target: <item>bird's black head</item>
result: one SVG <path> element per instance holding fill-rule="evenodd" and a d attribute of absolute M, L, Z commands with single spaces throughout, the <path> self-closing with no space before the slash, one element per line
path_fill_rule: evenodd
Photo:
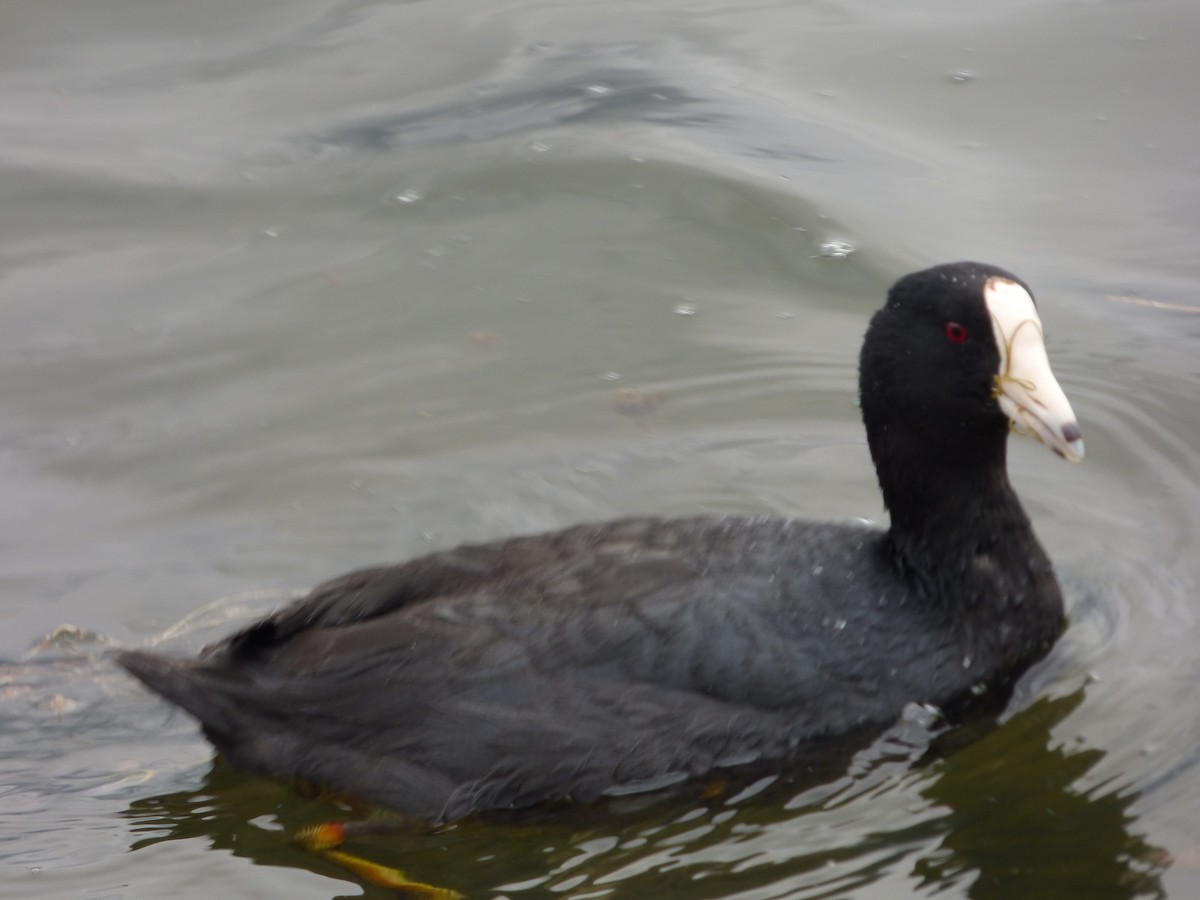
<path fill-rule="evenodd" d="M 1043 343 L 1041 326 L 1029 287 L 1006 270 L 972 261 L 936 266 L 901 278 L 890 290 L 886 304 L 871 320 L 860 356 L 860 399 L 871 451 L 890 507 L 887 482 L 923 468 L 932 477 L 958 470 L 1003 467 L 1009 422 L 1030 432 L 1068 460 L 1082 458 L 1082 443 L 1072 410 L 1050 370 Z"/>

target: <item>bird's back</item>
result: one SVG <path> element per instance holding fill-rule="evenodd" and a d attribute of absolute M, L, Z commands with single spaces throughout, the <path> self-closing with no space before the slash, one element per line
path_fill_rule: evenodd
<path fill-rule="evenodd" d="M 677 520 L 633 519 L 437 553 L 400 566 L 346 575 L 187 662 L 131 652 L 121 660 L 135 675 L 198 718 L 212 741 L 235 765 L 272 776 L 308 779 L 429 819 L 452 818 L 477 809 L 523 806 L 569 796 L 577 800 L 660 787 L 726 767 L 787 761 L 821 738 L 892 720 L 924 683 L 945 692 L 947 663 L 962 657 L 951 629 L 938 626 L 938 612 L 898 585 L 879 548 L 883 534 L 872 529 L 767 519 L 722 518 Z"/>

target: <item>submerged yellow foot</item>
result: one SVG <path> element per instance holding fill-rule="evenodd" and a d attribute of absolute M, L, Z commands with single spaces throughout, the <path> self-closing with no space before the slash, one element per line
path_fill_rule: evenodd
<path fill-rule="evenodd" d="M 455 891 L 437 886 L 410 880 L 398 869 L 378 864 L 349 853 L 335 849 L 343 843 L 346 837 L 344 825 L 338 822 L 329 822 L 304 828 L 295 833 L 294 839 L 305 849 L 340 865 L 368 883 L 402 892 L 407 896 L 424 900 L 462 900 L 462 895 Z"/>

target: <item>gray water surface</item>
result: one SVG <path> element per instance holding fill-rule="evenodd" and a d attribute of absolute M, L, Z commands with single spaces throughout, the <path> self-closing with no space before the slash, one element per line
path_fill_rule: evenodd
<path fill-rule="evenodd" d="M 288 832 L 340 814 L 334 803 L 217 767 L 192 721 L 152 699 L 105 658 L 114 644 L 189 652 L 318 581 L 350 569 L 470 541 L 628 514 L 758 513 L 884 521 L 855 404 L 857 349 L 867 320 L 896 276 L 928 264 L 973 257 L 1016 270 L 1038 293 L 1052 362 L 1085 430 L 1088 460 L 1073 468 L 1028 439 L 1012 441 L 1012 477 L 1065 581 L 1072 625 L 1048 661 L 1024 682 L 1002 726 L 944 748 L 907 722 L 826 785 L 558 821 L 486 824 L 359 843 L 369 856 L 476 897 L 1192 897 L 1200 895 L 1200 626 L 1195 607 L 1200 576 L 1200 116 L 1199 7 L 1187 0 L 1128 2 L 464 2 L 8 3 L 0 17 L 0 751 L 0 897 L 389 897 L 289 845 Z"/>

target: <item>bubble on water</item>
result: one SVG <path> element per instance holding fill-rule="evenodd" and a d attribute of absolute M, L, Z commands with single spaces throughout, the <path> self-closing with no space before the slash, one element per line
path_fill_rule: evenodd
<path fill-rule="evenodd" d="M 679 304 L 674 309 L 675 314 L 682 316 L 693 316 L 697 314 L 697 310 L 695 306 L 688 304 Z"/>
<path fill-rule="evenodd" d="M 848 241 L 839 239 L 833 239 L 822 242 L 819 246 L 819 255 L 824 258 L 837 259 L 844 259 L 856 252 L 856 247 Z"/>
<path fill-rule="evenodd" d="M 844 630 L 847 625 L 847 621 L 842 618 L 837 618 L 833 623 L 833 628 L 838 631 Z"/>
<path fill-rule="evenodd" d="M 400 203 L 407 205 L 417 202 L 423 198 L 422 192 L 416 189 L 410 188 L 394 196 L 395 200 Z"/>
<path fill-rule="evenodd" d="M 962 660 L 962 667 L 965 669 L 969 669 L 973 662 L 973 658 L 969 655 L 965 655 Z"/>

